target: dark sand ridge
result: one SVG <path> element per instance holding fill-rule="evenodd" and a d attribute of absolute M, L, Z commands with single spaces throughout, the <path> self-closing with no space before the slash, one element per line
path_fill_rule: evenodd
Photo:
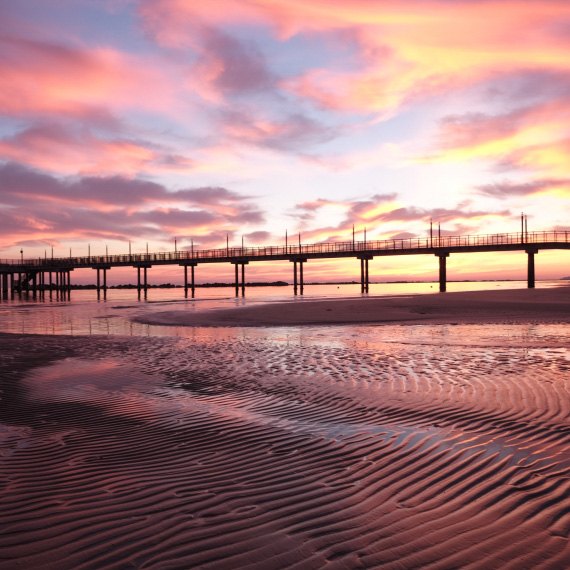
<path fill-rule="evenodd" d="M 459 322 L 464 323 L 527 322 L 570 322 L 570 286 L 544 289 L 524 289 L 485 291 L 390 297 L 373 297 L 353 299 L 307 300 L 298 298 L 290 302 L 256 305 L 191 313 L 183 310 L 159 312 L 138 317 L 136 321 L 159 325 L 206 326 L 276 326 L 406 322 L 411 324 L 418 323 L 442 324 Z"/>

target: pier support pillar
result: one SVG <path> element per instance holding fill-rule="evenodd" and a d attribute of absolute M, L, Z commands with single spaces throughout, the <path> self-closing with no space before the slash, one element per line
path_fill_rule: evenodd
<path fill-rule="evenodd" d="M 535 288 L 535 263 L 534 256 L 538 253 L 538 249 L 530 248 L 526 250 L 528 259 L 527 270 L 527 288 Z"/>
<path fill-rule="evenodd" d="M 99 266 L 94 268 L 97 272 L 97 287 L 96 285 L 97 293 L 97 299 L 99 300 L 101 296 L 101 290 L 103 290 L 103 297 L 106 301 L 107 289 L 107 270 L 110 269 L 110 266 Z M 102 273 L 102 283 L 101 280 L 101 271 Z"/>
<path fill-rule="evenodd" d="M 361 293 L 369 293 L 369 261 L 374 257 L 369 255 L 359 256 L 358 258 L 360 261 L 360 273 L 361 289 Z"/>
<path fill-rule="evenodd" d="M 232 262 L 235 268 L 235 296 L 238 297 L 241 289 L 241 297 L 245 296 L 245 266 L 249 263 L 246 261 L 242 261 L 238 262 Z M 241 266 L 241 283 L 240 280 L 240 271 L 239 266 Z M 194 267 L 191 268 L 194 269 Z"/>
<path fill-rule="evenodd" d="M 445 252 L 443 253 L 437 253 L 436 255 L 439 259 L 439 292 L 446 292 L 446 261 L 449 253 Z"/>
<path fill-rule="evenodd" d="M 134 265 L 137 271 L 137 296 L 139 301 L 141 298 L 141 291 L 144 291 L 144 296 L 146 300 L 147 295 L 148 285 L 148 270 L 153 266 L 149 264 L 139 263 Z"/>
<path fill-rule="evenodd" d="M 293 283 L 294 285 L 294 295 L 300 294 L 303 295 L 304 293 L 304 269 L 303 265 L 307 260 L 307 258 L 295 258 L 289 260 L 293 263 L 294 277 Z M 299 272 L 297 272 L 297 264 L 299 267 Z"/>
<path fill-rule="evenodd" d="M 195 266 L 193 263 L 191 266 L 191 297 L 194 298 L 195 296 Z"/>
<path fill-rule="evenodd" d="M 298 293 L 297 271 L 297 261 L 295 261 L 293 262 L 294 274 L 294 295 L 297 295 Z"/>

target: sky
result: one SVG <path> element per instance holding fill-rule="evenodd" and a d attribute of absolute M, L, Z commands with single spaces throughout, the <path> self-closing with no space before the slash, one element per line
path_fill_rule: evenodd
<path fill-rule="evenodd" d="M 529 230 L 570 230 L 570 2 L 564 0 L 211 0 L 20 0 L 0 3 L 0 258 L 38 257 L 96 254 L 138 252 L 178 250 L 245 245 L 283 245 L 286 232 L 305 243 L 352 240 L 353 225 L 359 240 L 366 229 L 368 240 L 427 236 L 430 219 L 447 235 L 519 232 L 521 211 L 527 215 Z M 447 269 L 451 279 L 525 278 L 525 253 L 451 255 Z M 370 266 L 372 280 L 437 279 L 437 259 L 427 256 L 373 259 Z M 359 279 L 357 260 L 308 262 L 305 272 L 307 280 Z M 537 255 L 537 276 L 544 279 L 570 275 L 570 252 L 550 251 Z M 260 263 L 248 265 L 248 280 L 292 279 L 289 264 Z M 197 281 L 232 280 L 232 266 L 198 268 Z M 158 281 L 180 281 L 181 268 L 156 269 Z M 135 271 L 111 271 L 110 283 L 133 281 Z M 79 277 L 92 282 L 93 271 Z"/>

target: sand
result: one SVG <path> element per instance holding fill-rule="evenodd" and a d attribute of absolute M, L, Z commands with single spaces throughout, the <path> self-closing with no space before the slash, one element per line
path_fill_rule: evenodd
<path fill-rule="evenodd" d="M 373 297 L 353 299 L 307 300 L 299 298 L 292 302 L 255 305 L 207 311 L 192 312 L 181 310 L 160 312 L 141 316 L 137 320 L 148 324 L 187 326 L 278 326 L 406 322 L 410 324 L 426 323 L 441 324 L 457 322 L 468 323 L 543 322 L 570 322 L 570 286 L 546 289 L 523 289 L 450 293 L 391 297 Z"/>
<path fill-rule="evenodd" d="M 501 291 L 487 295 L 487 312 L 495 304 L 512 324 L 434 324 L 421 320 L 421 325 L 343 326 L 285 328 L 199 329 L 186 337 L 87 337 L 0 335 L 0 569 L 57 569 L 148 568 L 261 569 L 452 569 L 560 569 L 570 567 L 570 450 L 570 326 L 551 322 L 568 318 L 564 293 L 522 292 L 505 301 Z M 543 310 L 544 324 L 520 324 L 514 307 L 530 297 L 534 299 L 533 322 Z M 391 309 L 407 314 L 415 308 L 445 309 L 424 298 L 387 300 L 387 304 L 407 302 Z M 345 319 L 350 306 L 383 306 L 381 298 L 345 302 Z M 291 307 L 317 306 L 305 322 L 318 322 L 319 309 L 330 303 L 301 302 Z M 446 316 L 462 307 L 455 293 L 446 298 Z M 283 309 L 253 307 L 269 321 Z"/>

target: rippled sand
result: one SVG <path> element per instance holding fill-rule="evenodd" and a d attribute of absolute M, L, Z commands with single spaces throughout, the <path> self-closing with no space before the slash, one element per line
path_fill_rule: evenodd
<path fill-rule="evenodd" d="M 0 454 L 0 568 L 333 568 L 564 568 L 569 566 L 570 426 L 570 328 L 566 325 L 469 326 L 461 325 L 255 329 L 198 329 L 192 338 L 0 336 L 1 361 Z"/>

